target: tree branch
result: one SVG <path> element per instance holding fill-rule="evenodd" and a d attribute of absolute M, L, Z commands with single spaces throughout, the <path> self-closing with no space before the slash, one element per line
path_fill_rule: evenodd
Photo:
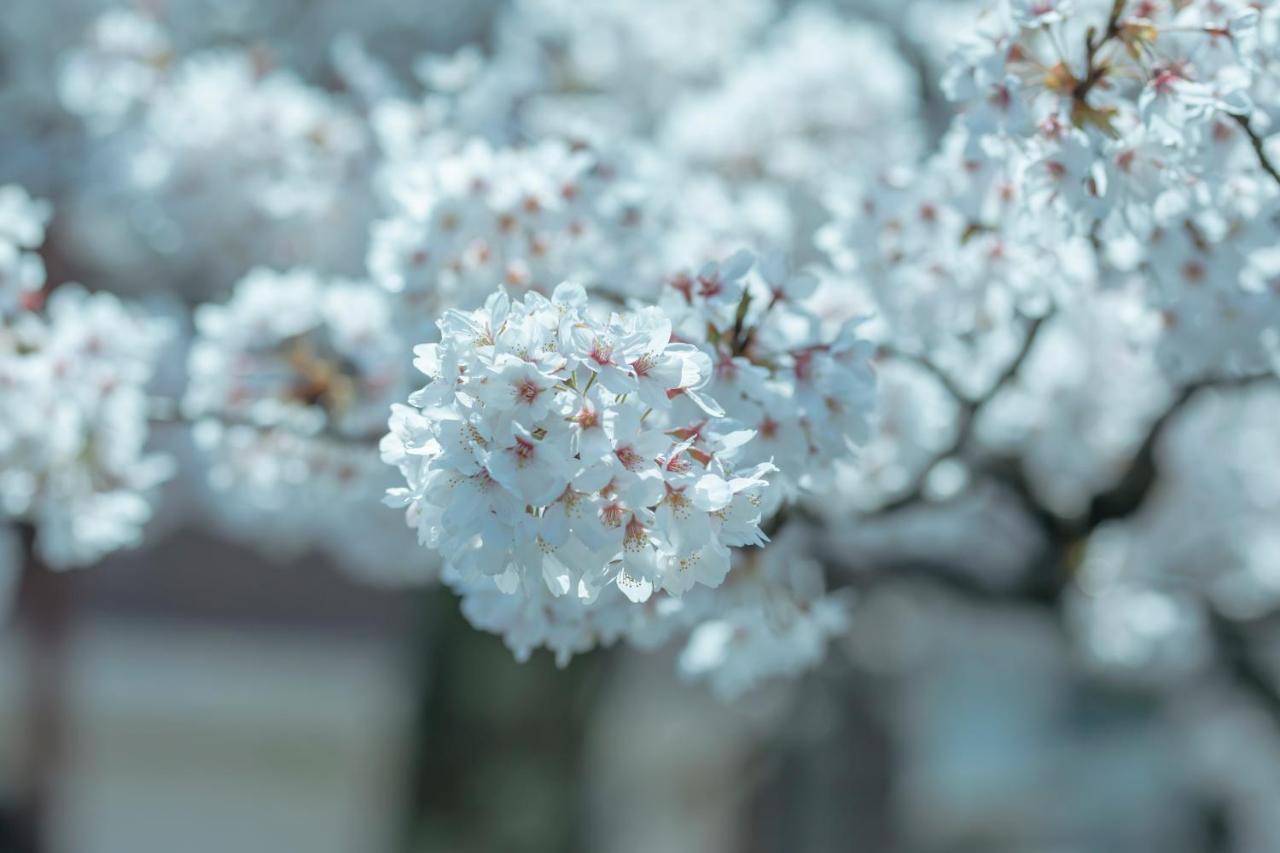
<path fill-rule="evenodd" d="M 956 430 L 950 442 L 932 455 L 906 492 L 880 507 L 875 514 L 880 515 L 893 513 L 922 502 L 928 478 L 939 464 L 963 451 L 970 441 L 977 418 L 983 408 L 1016 378 L 1033 348 L 1040 332 L 1050 315 L 1046 314 L 1030 320 L 1018 351 L 984 394 L 977 398 L 966 396 L 943 370 L 923 356 L 886 351 L 893 355 L 923 368 L 940 380 L 959 406 Z"/>
<path fill-rule="evenodd" d="M 1107 521 L 1131 516 L 1145 503 L 1154 486 L 1158 476 L 1157 454 L 1159 446 L 1172 422 L 1204 390 L 1236 388 L 1275 379 L 1274 373 L 1251 375 L 1228 379 L 1206 380 L 1185 386 L 1178 392 L 1173 401 L 1152 423 L 1125 471 L 1113 486 L 1095 495 L 1090 504 L 1081 533 L 1090 532 Z"/>
<path fill-rule="evenodd" d="M 1275 682 L 1273 674 L 1269 672 L 1265 663 L 1258 658 L 1244 625 L 1223 615 L 1214 606 L 1206 605 L 1210 628 L 1219 654 L 1236 683 L 1242 690 L 1252 697 L 1273 722 L 1280 728 L 1280 691 Z"/>
<path fill-rule="evenodd" d="M 72 573 L 53 571 L 39 558 L 35 545 L 35 529 L 29 524 L 19 525 L 24 561 L 20 580 L 16 617 L 23 630 L 24 664 L 24 718 L 16 799 L 4 822 L 10 824 L 1 833 L 25 853 L 41 853 L 49 849 L 49 820 L 65 758 L 68 737 L 67 700 L 68 651 L 74 611 Z"/>
<path fill-rule="evenodd" d="M 1095 495 L 1084 518 L 1074 521 L 1059 517 L 1042 504 L 1034 494 L 1018 458 L 992 458 L 984 464 L 983 472 L 1008 490 L 1039 527 L 1044 537 L 1044 548 L 1030 563 L 1018 584 L 989 585 L 978 579 L 979 573 L 956 569 L 955 561 L 913 556 L 863 569 L 859 574 L 870 583 L 900 578 L 926 581 L 968 600 L 1006 604 L 1018 603 L 1037 607 L 1054 606 L 1059 602 L 1069 580 L 1068 564 L 1073 552 L 1098 526 L 1108 521 L 1130 516 L 1144 505 L 1158 480 L 1157 452 L 1169 427 L 1193 399 L 1206 390 L 1245 387 L 1277 378 L 1272 374 L 1258 374 L 1227 379 L 1207 380 L 1183 386 L 1169 406 L 1153 421 L 1128 467 L 1113 486 Z M 1011 381 L 1032 345 L 1036 329 L 1032 328 L 1021 351 L 988 394 L 965 407 L 967 425 L 962 431 L 967 436 L 973 419 L 998 388 Z M 1255 691 L 1267 686 L 1279 701 L 1280 693 L 1258 669 L 1251 672 L 1242 669 L 1249 661 L 1241 662 L 1238 648 L 1229 653 L 1238 676 L 1254 685 Z M 871 514 L 880 517 L 915 504 L 922 500 L 921 486 Z M 1280 701 L 1267 703 L 1280 723 Z M 958 443 L 949 452 L 959 451 Z"/>
<path fill-rule="evenodd" d="M 927 372 L 941 384 L 950 396 L 954 398 L 957 402 L 963 404 L 969 399 L 967 394 L 958 386 L 949 374 L 925 355 L 896 349 L 884 344 L 879 351 L 882 356 L 911 364 Z"/>
<path fill-rule="evenodd" d="M 1275 181 L 1280 185 L 1280 173 L 1270 159 L 1265 150 L 1264 141 L 1251 126 L 1248 116 L 1240 114 L 1231 113 L 1231 118 L 1235 120 L 1243 130 L 1249 140 L 1261 167 Z"/>

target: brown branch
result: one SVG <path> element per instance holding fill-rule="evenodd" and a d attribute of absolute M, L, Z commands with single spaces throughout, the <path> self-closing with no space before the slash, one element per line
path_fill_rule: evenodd
<path fill-rule="evenodd" d="M 1080 534 L 1086 534 L 1107 521 L 1131 516 L 1143 506 L 1153 489 L 1158 477 L 1157 455 L 1159 446 L 1173 421 L 1198 395 L 1207 390 L 1236 388 L 1276 379 L 1274 375 L 1268 373 L 1226 379 L 1206 380 L 1184 386 L 1177 394 L 1171 404 L 1151 423 L 1145 436 L 1121 477 L 1109 488 L 1095 495 L 1091 502 Z"/>
<path fill-rule="evenodd" d="M 1127 0 L 1114 0 L 1103 35 L 1098 40 L 1095 28 L 1090 27 L 1086 34 L 1085 44 L 1086 52 L 1085 76 L 1077 83 L 1072 92 L 1073 100 L 1078 104 L 1087 106 L 1087 97 L 1095 86 L 1103 80 L 1108 72 L 1108 67 L 1104 64 L 1097 64 L 1097 55 L 1101 48 L 1120 35 L 1119 23 Z"/>
<path fill-rule="evenodd" d="M 1270 159 L 1265 150 L 1264 141 L 1251 126 L 1249 117 L 1241 114 L 1231 113 L 1231 118 L 1235 120 L 1243 130 L 1249 140 L 1261 167 L 1275 181 L 1280 185 L 1280 172 Z"/>
<path fill-rule="evenodd" d="M 1207 390 L 1246 387 L 1256 383 L 1276 380 L 1273 374 L 1258 374 L 1227 379 L 1207 380 L 1184 386 L 1165 410 L 1154 420 L 1122 476 L 1109 488 L 1095 495 L 1084 518 L 1074 520 L 1061 518 L 1043 505 L 1034 492 L 1017 457 L 995 457 L 984 461 L 983 474 L 1005 488 L 1043 532 L 1044 548 L 1032 559 L 1018 584 L 991 586 L 977 579 L 978 573 L 957 570 L 952 560 L 938 561 L 914 556 L 888 564 L 878 563 L 863 575 L 873 579 L 905 578 L 928 581 L 967 599 L 997 603 L 1022 603 L 1039 607 L 1058 603 L 1069 582 L 1071 556 L 1098 526 L 1108 521 L 1131 516 L 1141 508 L 1152 494 L 1159 475 L 1157 453 L 1170 426 L 1195 397 Z M 881 516 L 923 502 L 918 489 L 876 511 L 872 516 Z M 1012 380 L 1035 335 L 1029 333 L 1019 358 L 1014 360 L 1002 375 L 1001 385 Z M 977 400 L 966 410 L 972 418 L 983 403 Z M 1275 707 L 1280 722 L 1280 703 Z M 990 399 L 991 392 L 981 399 Z"/>
<path fill-rule="evenodd" d="M 902 358 L 927 370 L 940 380 L 959 405 L 958 424 L 952 439 L 946 446 L 935 452 L 921 469 L 911 486 L 900 496 L 884 504 L 876 511 L 877 515 L 888 514 L 908 508 L 922 502 L 928 479 L 936 467 L 944 461 L 961 453 L 970 442 L 977 419 L 983 408 L 1016 378 L 1033 348 L 1041 330 L 1050 315 L 1046 314 L 1030 320 L 1018 351 L 983 395 L 974 399 L 962 393 L 946 373 L 926 358 L 918 355 L 898 355 Z"/>
<path fill-rule="evenodd" d="M 949 395 L 962 404 L 969 399 L 967 394 L 959 387 L 948 373 L 926 356 L 922 354 L 896 349 L 884 344 L 879 350 L 879 355 L 885 357 L 911 364 L 927 372 L 942 385 Z"/>
<path fill-rule="evenodd" d="M 1225 616 L 1211 605 L 1206 605 L 1210 628 L 1219 655 L 1237 685 L 1254 700 L 1267 715 L 1280 727 L 1280 689 L 1264 661 L 1260 660 L 1250 640 L 1246 626 Z"/>

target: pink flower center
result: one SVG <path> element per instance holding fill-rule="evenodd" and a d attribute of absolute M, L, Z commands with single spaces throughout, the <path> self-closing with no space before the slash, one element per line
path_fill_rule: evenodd
<path fill-rule="evenodd" d="M 670 280 L 669 284 L 684 296 L 686 303 L 692 302 L 693 286 L 693 282 L 687 274 L 681 273 L 675 276 Z"/>
<path fill-rule="evenodd" d="M 699 276 L 697 280 L 699 285 L 699 295 L 705 298 L 709 298 L 722 292 L 723 288 L 723 284 L 717 272 L 707 276 Z"/>
<path fill-rule="evenodd" d="M 527 404 L 531 405 L 536 401 L 542 390 L 538 385 L 531 380 L 527 379 L 522 379 L 516 386 L 516 395 L 519 400 Z"/>
<path fill-rule="evenodd" d="M 597 364 L 601 366 L 606 366 L 612 364 L 612 347 L 597 340 L 596 340 L 588 356 Z"/>
<path fill-rule="evenodd" d="M 672 457 L 664 466 L 667 471 L 675 473 L 682 473 L 691 470 L 692 464 L 683 454 Z"/>
<path fill-rule="evenodd" d="M 616 456 L 625 469 L 634 471 L 643 465 L 644 461 L 643 457 L 632 448 L 628 446 L 617 447 L 615 451 Z"/>
<path fill-rule="evenodd" d="M 645 528 L 633 514 L 626 526 L 624 538 L 624 546 L 630 549 L 638 549 L 643 547 L 647 542 L 647 537 Z"/>
<path fill-rule="evenodd" d="M 795 362 L 793 370 L 797 380 L 803 382 L 808 380 L 812 373 L 813 352 L 803 351 L 795 354 Z"/>
<path fill-rule="evenodd" d="M 601 513 L 601 522 L 607 527 L 615 528 L 621 525 L 624 513 L 624 509 L 620 504 L 612 503 L 602 508 Z"/>

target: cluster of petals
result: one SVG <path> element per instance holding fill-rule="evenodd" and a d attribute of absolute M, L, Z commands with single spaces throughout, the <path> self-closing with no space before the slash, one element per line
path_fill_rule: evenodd
<path fill-rule="evenodd" d="M 1272 346 L 1266 333 L 1280 317 L 1274 262 L 1263 251 L 1275 244 L 1276 183 L 1259 158 L 1270 130 L 1268 112 L 1255 106 L 1274 95 L 1272 59 L 1280 32 L 1280 12 L 1271 4 L 1209 0 L 1186 2 L 1034 2 L 1011 0 L 995 18 L 995 25 L 958 52 L 945 85 L 962 110 L 959 120 L 974 160 L 988 160 L 997 149 L 1010 165 L 1025 196 L 1021 208 L 1055 214 L 1080 236 L 1088 235 L 1114 270 L 1141 283 L 1150 309 L 1166 330 L 1158 352 L 1165 372 L 1177 381 L 1250 373 L 1266 366 Z"/>
<path fill-rule="evenodd" d="M 669 277 L 659 302 L 674 319 L 678 335 L 684 340 L 702 340 L 714 366 L 708 390 L 723 406 L 728 417 L 756 433 L 740 454 L 750 464 L 772 462 L 779 470 L 771 480 L 775 487 L 767 494 L 768 513 L 804 493 L 812 493 L 827 484 L 837 465 L 851 462 L 872 433 L 876 398 L 876 378 L 871 362 L 875 346 L 861 333 L 862 317 L 833 324 L 818 315 L 813 297 L 822 285 L 816 275 L 791 269 L 785 256 L 775 252 L 759 258 L 743 250 L 721 262 L 708 263 L 695 273 L 682 272 Z"/>
<path fill-rule="evenodd" d="M 33 298 L 44 280 L 36 255 L 18 263 L 27 270 L 19 281 L 20 297 L 0 314 L 0 521 L 26 524 L 35 531 L 37 551 L 47 563 L 58 568 L 90 564 L 116 549 L 137 544 L 151 512 L 150 491 L 169 475 L 169 459 L 146 451 L 149 406 L 146 388 L 172 330 L 167 322 L 146 316 L 107 293 L 91 294 L 75 284 L 58 287 L 46 300 Z M 0 188 L 0 244 L 26 254 L 41 242 L 48 207 L 33 202 L 17 187 Z"/>
<path fill-rule="evenodd" d="M 476 626 L 501 634 L 520 658 L 543 645 L 560 658 L 621 638 L 640 646 L 653 645 L 717 612 L 720 602 L 711 596 L 731 572 L 732 548 L 765 543 L 760 524 L 788 501 L 819 490 L 837 465 L 850 464 L 871 432 L 876 392 L 871 343 L 858 335 L 858 320 L 832 326 L 811 309 L 818 277 L 790 269 L 781 254 L 761 258 L 741 252 L 692 273 L 672 276 L 657 305 L 604 314 L 594 309 L 581 285 L 561 283 L 548 298 L 532 291 L 521 301 L 500 290 L 475 311 L 447 311 L 438 324 L 440 341 L 415 348 L 416 365 L 431 381 L 392 413 L 390 434 L 383 440 L 383 458 L 400 469 L 406 484 L 389 492 L 388 504 L 404 509 L 421 542 L 442 554 L 445 581 L 463 598 L 463 610 Z"/>
<path fill-rule="evenodd" d="M 423 544 L 439 550 L 448 569 L 462 581 L 516 596 L 532 585 L 589 603 L 611 586 L 638 604 L 660 590 L 679 595 L 696 585 L 719 586 L 730 569 L 729 547 L 762 544 L 761 503 L 772 464 L 738 466 L 739 450 L 753 435 L 720 418 L 724 413 L 704 391 L 711 377 L 710 357 L 690 344 L 672 342 L 672 323 L 657 307 L 593 318 L 581 285 L 558 285 L 550 299 L 531 292 L 521 302 L 498 291 L 478 311 L 448 311 L 439 322 L 441 342 L 417 346 L 415 365 L 431 380 L 403 406 L 393 406 L 390 434 L 383 441 L 383 459 L 401 469 L 407 484 L 388 493 L 389 504 L 404 507 Z"/>

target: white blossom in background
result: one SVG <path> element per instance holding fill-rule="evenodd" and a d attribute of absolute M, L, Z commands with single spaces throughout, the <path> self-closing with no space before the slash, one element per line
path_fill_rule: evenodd
<path fill-rule="evenodd" d="M 4 115 L 5 133 L 0 136 L 0 183 L 18 182 L 29 192 L 58 201 L 60 211 L 66 211 L 62 199 L 54 194 L 73 189 L 84 148 L 79 123 L 68 116 L 59 103 L 56 83 L 58 66 L 66 51 L 77 43 L 82 28 L 103 10 L 101 0 L 56 0 L 52 3 L 11 4 L 0 19 L 0 115 Z"/>
<path fill-rule="evenodd" d="M 1134 565 L 1145 544 L 1132 530 L 1109 528 L 1092 537 L 1083 563 L 1082 586 L 1084 593 L 1073 598 L 1068 609 L 1071 626 L 1088 661 L 1096 670 L 1114 677 L 1156 681 L 1183 678 L 1198 671 L 1208 661 L 1211 645 L 1206 615 L 1193 588 L 1179 589 L 1177 584 L 1152 583 L 1145 572 Z"/>
<path fill-rule="evenodd" d="M 110 9 L 92 22 L 84 36 L 82 46 L 65 58 L 58 84 L 62 102 L 70 111 L 109 131 L 132 111 L 144 108 L 144 104 L 164 83 L 165 77 L 176 58 L 175 49 L 165 28 L 151 16 L 130 10 Z"/>
<path fill-rule="evenodd" d="M 807 501 L 806 505 L 823 517 L 833 520 L 850 513 L 873 511 L 888 501 L 909 492 L 927 471 L 936 454 L 952 440 L 959 405 L 929 372 L 910 363 L 891 359 L 882 359 L 877 365 L 877 414 L 874 435 L 859 451 L 857 458 L 835 468 L 831 475 L 834 488 Z"/>
<path fill-rule="evenodd" d="M 100 141 L 71 215 L 78 242 L 71 245 L 76 252 L 103 255 L 127 271 L 164 268 L 177 287 L 191 281 L 224 289 L 253 264 L 309 264 L 356 272 L 370 205 L 364 173 L 369 137 L 357 115 L 334 94 L 309 85 L 287 69 L 272 68 L 269 55 L 249 49 L 221 48 L 178 55 L 159 23 L 140 12 L 114 10 L 98 21 L 85 46 L 65 59 L 59 84 L 65 108 L 83 118 Z"/>
<path fill-rule="evenodd" d="M 376 132 L 395 146 L 422 135 L 441 134 L 459 141 L 475 136 L 500 146 L 563 135 L 583 124 L 607 128 L 622 137 L 655 133 L 672 104 L 692 87 L 713 86 L 753 43 L 763 37 L 778 11 L 772 0 L 733 0 L 705 10 L 670 0 L 641 4 L 611 0 L 583 4 L 552 0 L 522 0 L 505 6 L 495 20 L 492 50 L 469 43 L 453 51 L 422 54 L 413 64 L 414 84 L 406 86 L 390 79 L 382 59 L 347 43 L 340 46 L 341 64 L 350 68 L 355 86 L 372 102 L 371 122 Z"/>
<path fill-rule="evenodd" d="M 208 465 L 212 510 L 228 530 L 283 553 L 296 553 L 317 545 L 342 557 L 342 564 L 377 578 L 430 578 L 431 561 L 414 552 L 412 537 L 386 523 L 378 501 L 391 479 L 376 450 L 390 403 L 404 394 L 408 362 L 393 324 L 392 306 L 384 292 L 368 283 L 324 278 L 306 269 L 277 272 L 260 267 L 239 282 L 228 302 L 202 305 L 195 314 L 196 336 L 190 349 L 188 390 L 181 411 L 196 423 L 195 440 Z M 370 531 L 382 528 L 383 535 L 374 547 Z"/>
<path fill-rule="evenodd" d="M 12 317 L 21 311 L 37 307 L 41 299 L 40 292 L 45 282 L 45 264 L 37 251 L 44 240 L 46 227 L 52 213 L 49 203 L 32 199 L 22 187 L 15 185 L 0 186 L 0 320 Z"/>
<path fill-rule="evenodd" d="M 328 280 L 305 268 L 279 272 L 258 267 L 240 281 L 226 304 L 210 303 L 195 312 L 197 335 L 190 356 L 191 385 L 184 407 L 194 416 L 216 412 L 223 420 L 267 426 L 280 425 L 302 433 L 356 437 L 377 432 L 388 404 L 400 394 L 403 373 L 396 336 L 389 332 L 391 307 L 384 293 L 362 281 Z"/>
<path fill-rule="evenodd" d="M 37 550 L 44 561 L 59 568 L 91 564 L 114 550 L 138 544 L 151 513 L 150 492 L 170 474 L 170 460 L 147 452 L 149 403 L 146 389 L 166 340 L 173 334 L 169 324 L 137 312 L 107 293 L 91 294 L 76 285 L 61 285 L 46 299 L 34 298 L 44 284 L 42 264 L 32 251 L 42 242 L 49 206 L 30 200 L 22 189 L 10 186 L 0 189 L 0 232 L 15 254 L 18 278 L 5 281 L 8 311 L 0 314 L 0 519 L 28 524 L 35 529 Z"/>
<path fill-rule="evenodd" d="M 726 250 L 732 234 L 778 234 L 790 226 L 768 222 L 771 213 L 737 202 L 716 178 L 699 179 L 663 164 L 653 149 L 582 127 L 576 132 L 549 137 L 534 145 L 496 146 L 476 137 L 459 144 L 447 134 L 433 135 L 391 150 L 379 171 L 379 187 L 390 215 L 373 223 L 367 260 L 370 277 L 395 295 L 403 310 L 399 315 L 413 334 L 425 335 L 434 317 L 445 307 L 477 307 L 497 284 L 517 296 L 530 291 L 547 296 L 560 281 L 576 280 L 590 291 L 616 299 L 655 300 L 676 258 L 710 259 Z"/>
<path fill-rule="evenodd" d="M 497 39 L 499 56 L 520 56 L 538 83 L 525 111 L 533 113 L 529 122 L 542 130 L 562 128 L 564 115 L 584 115 L 605 126 L 641 131 L 655 126 L 674 98 L 690 89 L 715 83 L 766 30 L 778 12 L 774 0 L 732 0 L 704 7 L 674 0 L 634 3 L 623 0 L 577 3 L 567 0 L 518 0 L 499 21 Z"/>
<path fill-rule="evenodd" d="M 761 46 L 732 62 L 717 86 L 684 95 L 670 110 L 660 134 L 666 149 L 696 165 L 712 169 L 738 182 L 772 180 L 820 191 L 836 172 L 845 177 L 914 158 L 924 138 L 919 125 L 918 80 L 882 30 L 844 18 L 829 8 L 801 3 L 770 29 Z"/>
<path fill-rule="evenodd" d="M 635 267 L 658 239 L 653 210 L 639 175 L 624 171 L 632 164 L 595 148 L 586 140 L 554 139 L 526 148 L 496 148 L 475 139 L 453 154 L 433 150 L 388 170 L 383 179 L 394 202 L 394 215 L 373 225 L 368 264 L 373 279 L 401 297 L 421 330 L 443 306 L 475 307 L 499 282 L 516 295 L 528 291 L 547 293 L 563 280 L 595 273 L 591 285 L 616 288 L 624 276 L 643 277 Z"/>

